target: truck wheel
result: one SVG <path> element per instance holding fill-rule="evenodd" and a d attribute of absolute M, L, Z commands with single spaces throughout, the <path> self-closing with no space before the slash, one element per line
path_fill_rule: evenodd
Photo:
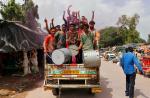
<path fill-rule="evenodd" d="M 53 95 L 58 96 L 59 94 L 59 89 L 57 88 L 53 88 L 52 91 Z"/>
<path fill-rule="evenodd" d="M 89 88 L 88 91 L 89 94 L 93 96 L 96 94 L 92 92 L 92 88 Z"/>

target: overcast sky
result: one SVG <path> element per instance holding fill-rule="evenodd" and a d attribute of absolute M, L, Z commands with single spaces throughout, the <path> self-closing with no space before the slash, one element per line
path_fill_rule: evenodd
<path fill-rule="evenodd" d="M 55 24 L 61 24 L 63 23 L 62 16 L 64 10 L 66 10 L 69 5 L 73 5 L 72 6 L 71 10 L 79 11 L 80 9 L 80 14 L 86 16 L 89 20 L 91 19 L 92 11 L 93 9 L 95 12 L 96 29 L 101 29 L 105 27 L 112 26 L 116 26 L 116 23 L 119 17 L 124 14 L 129 16 L 133 16 L 136 13 L 140 15 L 140 21 L 137 27 L 138 31 L 141 32 L 140 35 L 142 38 L 146 39 L 148 38 L 148 34 L 150 34 L 150 26 L 149 28 L 150 20 L 150 8 L 149 3 L 150 5 L 150 0 L 33 0 L 35 4 L 37 4 L 39 7 L 39 14 L 40 18 L 39 21 L 41 24 L 43 28 L 44 26 L 44 21 L 43 21 L 45 17 L 49 20 L 54 17 L 55 19 Z M 24 0 L 15 0 L 21 2 Z"/>

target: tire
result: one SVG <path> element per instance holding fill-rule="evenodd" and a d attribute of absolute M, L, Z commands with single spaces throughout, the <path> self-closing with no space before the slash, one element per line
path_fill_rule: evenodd
<path fill-rule="evenodd" d="M 53 88 L 52 91 L 53 95 L 58 96 L 59 94 L 59 89 L 57 88 Z"/>
<path fill-rule="evenodd" d="M 88 94 L 94 96 L 96 94 L 92 92 L 92 88 L 89 88 L 88 90 Z"/>

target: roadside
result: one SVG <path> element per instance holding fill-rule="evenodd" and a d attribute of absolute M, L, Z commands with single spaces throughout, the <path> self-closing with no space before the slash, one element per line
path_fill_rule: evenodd
<path fill-rule="evenodd" d="M 6 76 L 2 77 L 1 75 L 0 80 L 0 98 L 25 98 L 25 97 L 27 94 L 27 92 L 33 90 L 35 88 L 39 87 L 39 85 L 35 84 L 41 81 L 43 81 L 43 79 L 41 75 L 37 74 L 33 74 L 33 75 L 30 74 L 24 77 L 22 76 Z"/>
<path fill-rule="evenodd" d="M 62 91 L 61 98 L 129 98 L 124 95 L 125 87 L 125 76 L 123 72 L 121 67 L 116 64 L 115 64 L 110 61 L 106 61 L 103 59 L 102 58 L 101 71 L 100 71 L 102 90 L 103 90 L 102 93 L 98 94 L 94 95 L 96 96 L 89 95 L 86 91 L 86 90 L 79 89 L 75 90 L 71 89 L 67 89 Z M 32 76 L 31 75 L 27 76 L 25 77 L 27 78 L 13 77 L 13 79 L 8 77 L 6 79 L 2 78 L 0 78 L 0 93 L 4 84 L 5 84 L 5 90 L 3 87 L 3 91 L 6 93 L 6 92 L 8 93 L 4 96 L 0 95 L 0 98 L 59 98 L 55 96 L 54 97 L 50 90 L 46 91 L 44 91 L 43 86 L 43 78 L 39 78 L 39 75 Z M 138 98 L 149 98 L 150 94 L 149 92 L 150 90 L 149 86 L 150 80 L 150 78 L 137 74 L 135 88 L 135 97 Z M 17 89 L 15 89 L 19 87 L 22 90 Z M 17 81 L 18 78 L 20 78 L 18 83 Z M 7 90 L 12 91 L 10 92 L 6 91 Z M 10 94 L 9 96 L 7 95 L 9 93 Z"/>

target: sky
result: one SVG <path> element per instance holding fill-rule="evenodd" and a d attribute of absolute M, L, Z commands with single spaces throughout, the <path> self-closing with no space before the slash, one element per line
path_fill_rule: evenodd
<path fill-rule="evenodd" d="M 62 17 L 64 9 L 65 10 L 67 10 L 68 6 L 71 5 L 72 5 L 71 11 L 80 11 L 80 15 L 83 16 L 85 16 L 90 20 L 92 16 L 92 11 L 95 11 L 95 17 L 96 27 L 98 30 L 106 27 L 113 26 L 117 26 L 116 24 L 118 20 L 119 17 L 123 15 L 132 16 L 136 13 L 140 15 L 140 18 L 139 23 L 137 27 L 137 29 L 140 33 L 141 38 L 148 40 L 148 34 L 150 34 L 150 29 L 149 25 L 150 21 L 150 8 L 149 3 L 150 5 L 150 0 L 33 0 L 35 4 L 37 4 L 39 7 L 39 14 L 40 18 L 39 21 L 41 24 L 42 28 L 44 28 L 44 19 L 47 18 L 49 22 L 52 19 L 50 18 L 54 18 L 54 22 L 57 26 L 57 24 L 62 24 L 63 22 Z M 24 0 L 16 0 L 16 1 L 21 3 Z M 66 16 L 67 18 L 67 15 Z"/>

